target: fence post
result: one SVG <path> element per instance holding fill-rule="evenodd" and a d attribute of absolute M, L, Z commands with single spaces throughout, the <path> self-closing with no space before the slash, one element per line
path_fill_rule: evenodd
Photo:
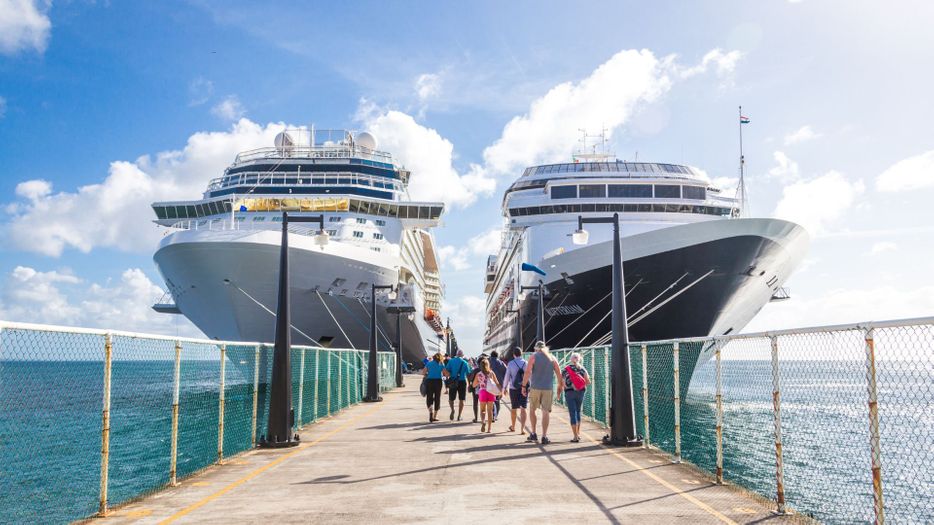
<path fill-rule="evenodd" d="M 225 377 L 226 345 L 222 343 L 220 350 L 220 380 L 219 403 L 218 432 L 217 455 L 219 465 L 223 460 L 224 421 L 225 403 Z"/>
<path fill-rule="evenodd" d="M 605 409 L 604 420 L 604 428 L 609 428 L 610 414 L 610 372 L 609 351 L 609 347 L 603 347 L 604 361 L 604 405 Z"/>
<path fill-rule="evenodd" d="M 315 351 L 315 380 L 314 385 L 315 385 L 313 397 L 313 421 L 318 421 L 318 393 L 320 381 L 319 356 L 320 350 L 316 348 Z"/>
<path fill-rule="evenodd" d="M 181 346 L 180 341 L 175 341 L 175 353 L 173 379 L 173 396 L 172 409 L 171 432 L 170 469 L 169 484 L 173 486 L 177 485 L 177 452 L 180 385 L 180 368 Z"/>
<path fill-rule="evenodd" d="M 260 356 L 260 344 L 255 347 L 254 370 L 253 397 L 251 428 L 251 435 L 252 447 L 256 446 L 257 415 L 258 407 L 259 370 Z"/>
<path fill-rule="evenodd" d="M 865 331 L 865 343 L 867 374 L 868 400 L 870 431 L 870 445 L 874 504 L 875 524 L 884 524 L 884 506 L 882 480 L 882 473 L 879 418 L 877 399 L 876 366 L 874 347 L 874 330 L 870 328 Z"/>
<path fill-rule="evenodd" d="M 306 348 L 301 348 L 300 357 L 301 361 L 300 365 L 298 401 L 297 408 L 298 406 L 296 421 L 296 427 L 301 429 L 302 425 L 303 397 L 304 391 L 305 353 L 306 355 Z"/>
<path fill-rule="evenodd" d="M 337 376 L 338 383 L 337 387 L 338 393 L 338 412 L 343 408 L 343 383 L 342 379 L 343 365 L 343 357 L 339 351 L 337 355 L 338 361 L 338 378 Z"/>
<path fill-rule="evenodd" d="M 332 351 L 328 350 L 326 355 L 327 359 L 326 390 L 327 394 L 326 398 L 327 404 L 327 415 L 330 416 L 332 411 L 331 410 L 331 380 L 330 367 L 331 355 Z"/>
<path fill-rule="evenodd" d="M 681 436 L 680 413 L 680 382 L 679 359 L 679 344 L 677 341 L 673 343 L 673 378 L 674 400 L 674 426 L 675 448 L 675 454 L 674 463 L 681 463 Z"/>
<path fill-rule="evenodd" d="M 716 378 L 716 484 L 723 484 L 723 462 L 722 439 L 723 410 L 722 403 L 722 379 L 721 356 L 721 344 L 719 340 L 714 340 L 715 350 Z"/>
<path fill-rule="evenodd" d="M 783 515 L 785 511 L 784 485 L 783 478 L 783 462 L 781 428 L 780 397 L 779 365 L 778 363 L 778 343 L 777 336 L 770 336 L 771 344 L 771 357 L 772 371 L 774 428 L 776 463 L 776 499 L 777 507 L 776 512 Z"/>
<path fill-rule="evenodd" d="M 595 390 L 594 385 L 591 385 L 590 389 L 590 396 L 591 418 L 592 421 L 596 421 L 597 419 Z M 595 349 L 592 348 L 588 350 L 591 357 L 591 368 L 594 372 L 591 377 L 595 377 L 596 368 L 596 364 L 597 358 Z"/>
<path fill-rule="evenodd" d="M 648 382 L 647 377 L 648 373 L 647 364 L 647 345 L 642 343 L 641 347 L 642 369 L 642 392 L 644 416 L 644 435 L 643 447 L 648 449 L 650 442 L 650 428 L 649 409 L 648 386 Z"/>
<path fill-rule="evenodd" d="M 103 390 L 102 417 L 102 426 L 100 488 L 99 515 L 104 517 L 107 512 L 109 457 L 110 425 L 111 385 L 112 357 L 112 338 L 110 333 L 105 334 Z"/>

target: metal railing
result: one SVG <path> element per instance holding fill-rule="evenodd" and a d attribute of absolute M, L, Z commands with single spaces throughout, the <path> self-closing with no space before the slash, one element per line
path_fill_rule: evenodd
<path fill-rule="evenodd" d="M 345 145 L 338 145 L 332 146 L 317 145 L 311 146 L 265 147 L 242 152 L 237 155 L 232 166 L 236 166 L 252 160 L 268 158 L 282 159 L 287 158 L 320 158 L 324 159 L 337 158 L 359 158 L 388 164 L 392 164 L 392 157 L 390 153 L 368 149 L 360 146 L 352 147 Z"/>
<path fill-rule="evenodd" d="M 934 317 L 796 329 L 718 337 L 636 343 L 629 346 L 637 427 L 646 444 L 671 454 L 673 461 L 685 460 L 710 473 L 714 481 L 738 484 L 772 500 L 778 513 L 793 511 L 833 523 L 872 522 L 934 522 L 934 399 Z M 608 347 L 553 350 L 563 366 L 572 352 L 580 352 L 594 383 L 584 397 L 584 415 L 606 426 L 610 402 L 607 378 L 610 356 Z"/>
<path fill-rule="evenodd" d="M 171 485 L 201 469 L 253 448 L 265 431 L 272 362 L 272 344 L 230 342 L 0 321 L 0 480 L 0 522 L 34 522 L 40 507 L 44 522 L 64 522 L 107 513 L 108 509 Z M 331 415 L 362 400 L 366 387 L 367 351 L 292 346 L 292 386 L 296 428 Z M 382 391 L 395 387 L 395 353 L 379 352 L 379 377 Z"/>

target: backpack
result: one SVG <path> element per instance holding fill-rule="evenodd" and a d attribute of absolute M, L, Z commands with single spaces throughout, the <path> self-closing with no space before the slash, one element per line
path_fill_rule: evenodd
<path fill-rule="evenodd" d="M 479 368 L 474 368 L 468 375 L 468 387 L 470 392 L 473 393 L 475 390 L 475 386 L 474 388 L 473 383 L 477 373 L 479 372 Z"/>
<path fill-rule="evenodd" d="M 571 366 L 567 366 L 565 370 L 569 379 L 575 390 L 580 391 L 584 390 L 586 387 L 586 379 L 582 375 L 577 373 Z"/>
<path fill-rule="evenodd" d="M 521 367 L 516 374 L 512 383 L 512 388 L 517 390 L 521 389 L 524 376 L 525 367 Z M 527 362 L 526 365 L 527 367 Z"/>

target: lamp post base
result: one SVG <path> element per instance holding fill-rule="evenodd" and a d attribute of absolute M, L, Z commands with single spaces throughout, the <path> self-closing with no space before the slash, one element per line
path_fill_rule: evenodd
<path fill-rule="evenodd" d="M 376 396 L 378 397 L 373 398 L 369 397 L 365 397 L 362 401 L 366 403 L 380 402 L 384 401 L 382 397 Z"/>
<path fill-rule="evenodd" d="M 284 441 L 267 441 L 264 437 L 260 439 L 257 443 L 257 448 L 285 448 L 292 447 L 296 446 L 300 444 L 300 438 L 298 434 L 295 434 L 291 439 Z"/>
<path fill-rule="evenodd" d="M 612 446 L 631 447 L 639 447 L 643 446 L 643 441 L 640 436 L 628 438 L 613 438 L 609 435 L 605 435 L 602 440 L 604 445 Z"/>

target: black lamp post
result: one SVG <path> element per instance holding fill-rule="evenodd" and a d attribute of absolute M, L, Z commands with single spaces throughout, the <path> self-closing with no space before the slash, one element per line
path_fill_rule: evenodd
<path fill-rule="evenodd" d="M 402 305 L 392 305 L 387 308 L 387 312 L 396 314 L 397 318 L 397 333 L 396 356 L 396 367 L 395 374 L 397 387 L 403 387 L 402 360 L 402 355 L 401 351 L 402 345 L 402 314 L 410 315 L 416 311 L 415 307 L 410 305 L 400 306 Z"/>
<path fill-rule="evenodd" d="M 614 213 L 612 217 L 578 217 L 578 230 L 572 235 L 574 244 L 587 244 L 590 234 L 582 228 L 584 223 L 613 223 L 612 305 L 611 402 L 610 435 L 604 437 L 604 443 L 619 446 L 642 446 L 642 438 L 636 434 L 634 404 L 632 392 L 631 369 L 628 347 L 628 330 L 624 288 L 623 263 L 621 252 L 619 217 L 618 213 Z"/>
<path fill-rule="evenodd" d="M 292 435 L 293 416 L 291 404 L 291 370 L 290 359 L 291 337 L 288 249 L 288 222 L 316 222 L 321 226 L 314 241 L 322 247 L 327 244 L 328 237 L 324 230 L 324 215 L 290 217 L 283 211 L 282 220 L 282 233 L 280 249 L 280 262 L 278 292 L 278 301 L 269 409 L 266 435 L 258 442 L 258 446 L 266 448 L 292 447 L 298 444 L 298 435 Z"/>
<path fill-rule="evenodd" d="M 370 326 L 370 342 L 367 379 L 367 393 L 364 402 L 378 402 L 383 401 L 379 391 L 377 350 L 378 340 L 376 310 L 376 290 L 390 290 L 390 299 L 393 299 L 392 294 L 394 289 L 394 285 L 381 285 L 371 284 Z"/>
<path fill-rule="evenodd" d="M 538 296 L 536 320 L 536 342 L 539 341 L 546 342 L 545 335 L 544 308 L 544 287 L 543 282 L 539 280 L 537 286 L 520 286 L 520 293 L 529 290 L 535 290 Z"/>

